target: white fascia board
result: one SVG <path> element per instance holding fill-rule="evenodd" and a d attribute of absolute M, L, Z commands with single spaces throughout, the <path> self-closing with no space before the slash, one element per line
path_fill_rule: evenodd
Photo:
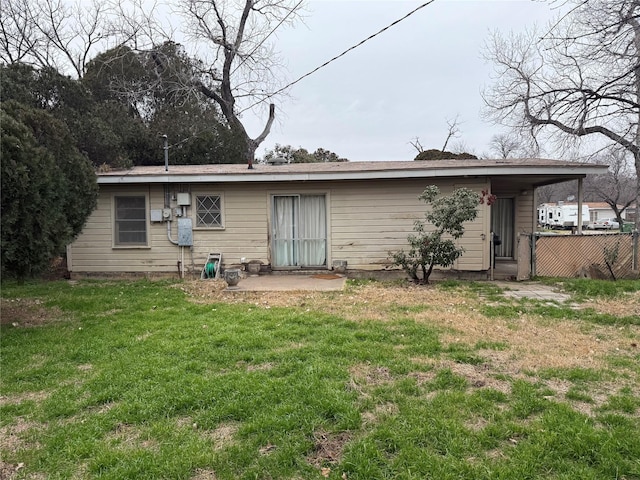
<path fill-rule="evenodd" d="M 499 176 L 558 175 L 567 175 L 584 176 L 588 174 L 599 174 L 606 173 L 608 167 L 579 165 L 575 167 L 547 167 L 531 166 L 514 168 L 510 166 L 506 167 L 497 166 L 466 168 L 448 168 L 421 170 L 391 170 L 369 171 L 325 172 L 274 174 L 253 173 L 249 174 L 206 174 L 126 175 L 118 176 L 112 175 L 98 176 L 98 184 L 185 183 L 218 183 L 318 181 L 400 179 L 405 178 L 435 178 L 452 177 L 461 178 Z"/>

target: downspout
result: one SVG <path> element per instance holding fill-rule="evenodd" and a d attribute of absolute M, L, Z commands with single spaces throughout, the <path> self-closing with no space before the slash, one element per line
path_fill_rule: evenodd
<path fill-rule="evenodd" d="M 166 134 L 162 135 L 162 136 L 164 143 L 163 147 L 164 153 L 165 171 L 168 171 L 168 138 Z"/>

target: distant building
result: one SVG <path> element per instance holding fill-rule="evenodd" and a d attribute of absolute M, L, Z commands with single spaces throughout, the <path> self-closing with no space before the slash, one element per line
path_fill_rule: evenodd
<path fill-rule="evenodd" d="M 538 206 L 537 211 L 538 224 L 542 227 L 547 228 L 565 228 L 570 229 L 578 227 L 578 203 L 558 202 L 556 203 L 544 203 Z M 588 204 L 582 203 L 582 226 L 585 227 L 589 224 L 590 218 L 590 210 Z"/>
<path fill-rule="evenodd" d="M 591 222 L 592 222 L 606 218 L 616 218 L 616 215 L 610 205 L 605 202 L 588 202 L 584 203 L 589 207 L 589 218 Z M 622 219 L 625 220 L 627 219 L 628 209 L 624 209 L 626 210 L 622 213 Z M 622 208 L 622 206 L 618 204 L 618 208 Z"/>

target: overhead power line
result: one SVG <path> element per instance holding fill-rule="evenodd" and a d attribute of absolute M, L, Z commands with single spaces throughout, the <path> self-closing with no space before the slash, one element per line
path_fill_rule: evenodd
<path fill-rule="evenodd" d="M 266 96 L 261 100 L 253 104 L 239 112 L 240 114 L 254 107 L 268 99 L 284 91 L 308 77 L 359 47 L 370 40 L 374 38 L 403 21 L 425 7 L 435 2 L 435 0 L 430 0 L 420 5 L 402 17 L 398 19 L 366 38 L 325 62 L 292 82 L 272 93 Z"/>

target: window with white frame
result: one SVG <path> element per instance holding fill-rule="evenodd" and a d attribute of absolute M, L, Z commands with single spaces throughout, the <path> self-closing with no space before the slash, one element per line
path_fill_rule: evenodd
<path fill-rule="evenodd" d="M 222 199 L 220 195 L 214 195 L 208 194 L 206 195 L 196 195 L 196 223 L 195 227 L 204 228 L 223 228 L 222 209 Z"/>
<path fill-rule="evenodd" d="M 115 218 L 115 239 L 114 244 L 118 246 L 143 246 L 147 245 L 147 229 L 146 206 L 146 199 L 144 195 L 130 195 L 126 196 L 114 196 Z"/>

